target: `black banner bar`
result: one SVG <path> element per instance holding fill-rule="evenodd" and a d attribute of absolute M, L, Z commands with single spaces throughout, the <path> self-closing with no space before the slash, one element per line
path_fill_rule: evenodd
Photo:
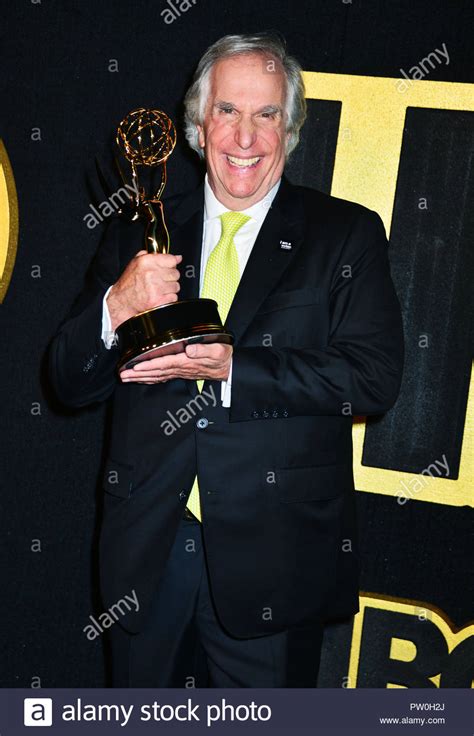
<path fill-rule="evenodd" d="M 0 689 L 0 736 L 31 735 L 31 728 L 40 727 L 47 728 L 46 734 L 67 734 L 92 736 L 104 733 L 143 734 L 157 733 L 187 734 L 218 734 L 241 731 L 247 734 L 266 734 L 279 735 L 301 733 L 341 735 L 358 733 L 368 736 L 380 734 L 464 736 L 472 735 L 472 691 L 456 689 L 429 691 L 422 689 L 370 689 L 355 690 L 341 689 L 302 690 L 256 689 L 249 690 L 159 689 L 52 689 L 35 691 L 30 689 Z"/>

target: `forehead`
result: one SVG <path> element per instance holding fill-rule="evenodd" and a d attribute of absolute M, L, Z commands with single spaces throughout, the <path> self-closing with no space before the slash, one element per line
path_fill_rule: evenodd
<path fill-rule="evenodd" d="M 284 72 L 279 62 L 262 54 L 245 54 L 222 59 L 214 65 L 211 75 L 211 97 L 229 102 L 250 105 L 283 104 L 285 95 L 286 83 Z"/>

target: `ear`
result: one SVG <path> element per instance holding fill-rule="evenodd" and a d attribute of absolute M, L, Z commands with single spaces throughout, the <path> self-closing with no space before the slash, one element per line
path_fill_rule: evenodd
<path fill-rule="evenodd" d="M 202 126 L 201 125 L 197 125 L 198 135 L 198 141 L 199 145 L 201 148 L 205 148 L 205 139 L 204 130 Z"/>

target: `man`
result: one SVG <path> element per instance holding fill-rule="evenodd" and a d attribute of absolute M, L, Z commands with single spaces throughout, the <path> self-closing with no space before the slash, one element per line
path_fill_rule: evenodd
<path fill-rule="evenodd" d="M 101 542 L 101 574 L 104 602 L 108 607 L 134 590 L 140 605 L 111 628 L 115 686 L 119 686 L 316 687 L 323 622 L 353 615 L 358 609 L 358 574 L 351 435 L 352 415 L 382 414 L 393 405 L 399 389 L 403 358 L 401 314 L 390 276 L 384 228 L 378 216 L 362 207 L 289 183 L 282 174 L 286 159 L 296 143 L 306 113 L 300 67 L 275 37 L 260 35 L 223 37 L 204 54 L 186 98 L 186 136 L 192 147 L 205 157 L 207 177 L 197 191 L 170 199 L 166 207 L 172 254 L 156 255 L 137 250 L 136 225 L 113 220 L 89 274 L 87 285 L 53 341 L 50 360 L 52 380 L 63 403 L 79 407 L 114 396 L 112 436 L 104 479 L 104 515 Z M 181 354 L 153 359 L 117 374 L 118 347 L 110 337 L 120 323 L 140 311 L 178 299 L 202 296 L 217 298 L 222 319 L 235 336 L 235 345 L 191 345 Z M 204 654 L 208 683 L 196 678 L 198 653 Z"/>

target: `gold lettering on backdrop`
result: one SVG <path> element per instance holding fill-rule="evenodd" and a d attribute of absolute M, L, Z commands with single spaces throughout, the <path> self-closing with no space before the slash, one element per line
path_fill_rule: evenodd
<path fill-rule="evenodd" d="M 18 237 L 18 209 L 16 189 L 12 170 L 6 150 L 2 141 L 0 139 L 0 304 L 4 300 L 10 281 L 16 257 Z"/>
<path fill-rule="evenodd" d="M 474 635 L 474 624 L 469 624 L 463 628 L 456 630 L 443 612 L 434 606 L 423 603 L 362 593 L 360 599 L 360 609 L 354 620 L 348 675 L 349 688 L 358 687 L 358 677 L 362 666 L 366 670 L 371 664 L 363 661 L 364 656 L 361 645 L 364 633 L 368 642 L 369 656 L 374 654 L 374 647 L 384 647 L 386 642 L 380 642 L 373 636 L 367 619 L 370 612 L 375 611 L 385 615 L 384 630 L 390 640 L 389 658 L 385 660 L 387 672 L 379 672 L 382 678 L 387 675 L 386 688 L 403 688 L 409 685 L 390 681 L 390 667 L 393 662 L 407 662 L 406 673 L 410 673 L 410 663 L 413 663 L 413 676 L 418 677 L 423 676 L 423 661 L 414 663 L 418 655 L 422 651 L 425 638 L 425 646 L 430 646 L 428 638 L 423 635 L 424 627 L 434 626 L 443 643 L 442 655 L 434 665 L 430 662 L 431 667 L 437 668 L 438 662 L 440 669 L 433 674 L 427 672 L 425 677 L 437 687 L 443 686 L 443 676 L 448 668 L 449 657 L 456 656 L 455 650 L 466 640 Z M 400 618 L 394 615 L 394 628 L 391 636 L 390 618 L 392 614 L 402 614 L 412 626 L 400 631 Z M 380 651 L 381 658 L 377 659 L 379 667 L 383 667 L 385 651 Z M 416 641 L 412 641 L 409 637 L 416 631 Z M 404 637 L 397 637 L 397 633 L 405 633 Z M 412 624 L 416 624 L 415 630 Z M 369 630 L 364 630 L 367 626 Z"/>
<path fill-rule="evenodd" d="M 305 72 L 304 77 L 307 98 L 342 102 L 331 194 L 358 202 L 380 213 L 389 234 L 391 223 L 407 107 L 474 111 L 474 84 L 410 80 L 402 95 L 400 91 L 401 79 Z M 474 472 L 474 377 L 472 375 L 467 408 L 463 444 L 458 480 L 440 477 L 423 476 L 423 481 L 412 495 L 406 493 L 406 498 L 455 506 L 474 505 L 471 483 Z M 403 500 L 403 489 L 413 487 L 417 474 L 363 466 L 361 461 L 365 432 L 365 423 L 354 423 L 353 437 L 354 447 L 354 472 L 356 488 L 361 491 L 398 496 Z"/>

